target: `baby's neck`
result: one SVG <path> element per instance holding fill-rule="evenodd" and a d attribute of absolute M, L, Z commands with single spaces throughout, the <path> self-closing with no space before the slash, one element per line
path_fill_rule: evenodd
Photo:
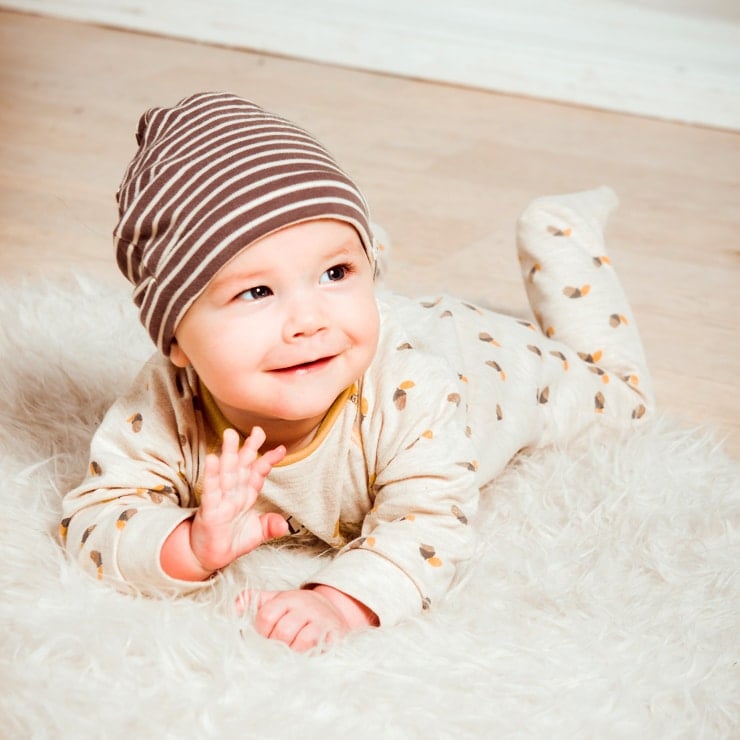
<path fill-rule="evenodd" d="M 321 419 L 317 422 L 311 419 L 309 423 L 301 422 L 280 422 L 276 424 L 267 422 L 259 424 L 265 432 L 267 440 L 259 452 L 263 453 L 270 449 L 281 445 L 285 446 L 288 454 L 294 453 L 306 447 L 314 438 L 319 427 Z"/>
<path fill-rule="evenodd" d="M 225 408 L 215 399 L 207 388 L 201 384 L 200 392 L 207 424 L 220 440 L 224 429 L 231 428 L 236 430 L 244 437 L 248 436 L 254 427 L 259 426 L 265 432 L 266 440 L 259 452 L 263 453 L 281 445 L 285 446 L 288 454 L 296 452 L 308 445 L 313 440 L 325 414 L 307 419 L 293 420 L 276 419 L 234 409 Z"/>

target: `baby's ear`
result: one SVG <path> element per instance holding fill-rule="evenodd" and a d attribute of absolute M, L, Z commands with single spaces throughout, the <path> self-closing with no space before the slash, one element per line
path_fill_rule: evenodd
<path fill-rule="evenodd" d="M 169 357 L 171 361 L 175 366 L 183 368 L 187 367 L 190 363 L 187 356 L 174 338 L 171 344 Z"/>
<path fill-rule="evenodd" d="M 372 221 L 371 226 L 375 250 L 375 281 L 377 286 L 382 287 L 384 278 L 388 271 L 390 261 L 391 247 L 391 240 L 386 230 L 378 223 Z"/>

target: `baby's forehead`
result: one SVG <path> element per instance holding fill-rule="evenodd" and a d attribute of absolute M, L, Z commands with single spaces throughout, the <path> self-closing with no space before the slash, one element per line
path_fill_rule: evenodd
<path fill-rule="evenodd" d="M 340 251 L 357 251 L 365 253 L 365 248 L 357 231 L 352 225 L 339 219 L 327 218 L 307 220 L 285 226 L 253 242 L 248 248 L 256 247 L 262 252 L 295 249 L 301 252 L 310 252 L 314 254 L 329 253 Z"/>
<path fill-rule="evenodd" d="M 324 267 L 335 262 L 360 259 L 372 262 L 357 231 L 349 224 L 333 219 L 316 219 L 287 226 L 242 247 L 212 278 L 211 283 L 216 284 L 240 274 L 276 272 L 289 272 L 308 266 Z"/>

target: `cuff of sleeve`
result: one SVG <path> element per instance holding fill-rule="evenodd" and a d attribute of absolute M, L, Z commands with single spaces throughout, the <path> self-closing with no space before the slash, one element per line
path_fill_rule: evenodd
<path fill-rule="evenodd" d="M 377 615 L 381 626 L 390 626 L 420 612 L 422 607 L 422 598 L 418 588 L 408 575 L 391 561 L 372 551 L 358 548 L 337 555 L 331 563 L 322 569 L 304 585 L 328 585 L 356 599 L 369 608 Z"/>
<path fill-rule="evenodd" d="M 194 509 L 167 507 L 146 510 L 144 515 L 136 516 L 127 522 L 125 530 L 118 542 L 117 563 L 120 574 L 127 583 L 134 584 L 142 593 L 155 592 L 175 595 L 196 591 L 208 586 L 212 581 L 188 581 L 172 578 L 162 568 L 160 558 L 161 549 L 166 539 L 179 524 L 193 515 Z"/>

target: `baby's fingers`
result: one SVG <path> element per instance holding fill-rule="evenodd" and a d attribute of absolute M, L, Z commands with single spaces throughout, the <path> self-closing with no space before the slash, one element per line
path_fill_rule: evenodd
<path fill-rule="evenodd" d="M 260 447 L 264 444 L 266 437 L 265 433 L 261 427 L 255 426 L 245 441 L 239 453 L 239 462 L 242 467 L 250 465 L 258 456 Z"/>
<path fill-rule="evenodd" d="M 281 446 L 273 450 L 269 451 L 254 461 L 248 469 L 243 469 L 246 483 L 252 496 L 255 497 L 260 493 L 267 477 L 271 471 L 274 465 L 281 461 L 285 455 L 285 448 Z"/>
<path fill-rule="evenodd" d="M 267 464 L 271 467 L 275 466 L 283 460 L 286 455 L 286 448 L 282 445 L 279 446 L 264 453 L 260 459 L 265 464 Z"/>
<path fill-rule="evenodd" d="M 201 505 L 207 507 L 211 504 L 215 505 L 221 499 L 221 481 L 220 470 L 221 470 L 219 457 L 216 454 L 210 453 L 206 456 L 204 467 L 203 485 L 201 497 Z"/>
<path fill-rule="evenodd" d="M 239 435 L 234 429 L 226 429 L 224 432 L 221 453 L 219 461 L 219 472 L 221 493 L 224 495 L 234 490 L 237 485 L 239 474 L 240 461 L 239 454 Z"/>
<path fill-rule="evenodd" d="M 286 452 L 285 446 L 280 446 L 270 450 L 255 460 L 250 466 L 250 470 L 264 477 L 268 475 L 274 466 L 281 462 L 285 456 Z"/>

